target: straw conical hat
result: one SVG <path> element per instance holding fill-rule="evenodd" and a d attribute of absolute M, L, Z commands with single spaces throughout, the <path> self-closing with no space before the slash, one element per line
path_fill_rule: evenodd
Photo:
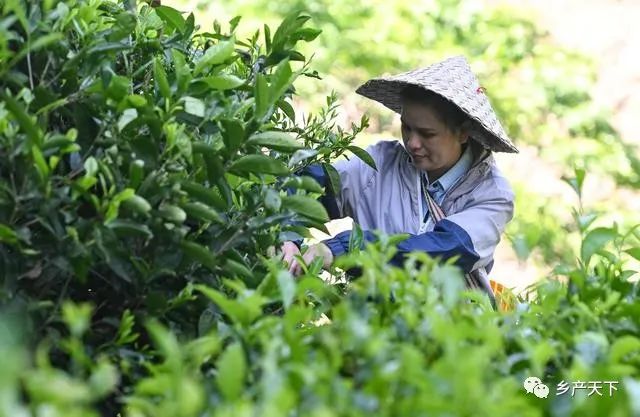
<path fill-rule="evenodd" d="M 519 152 L 505 132 L 479 82 L 464 56 L 456 56 L 424 68 L 417 69 L 394 76 L 371 79 L 357 89 L 356 92 L 368 98 L 378 101 L 397 113 L 401 113 L 401 92 L 407 85 L 414 85 L 437 93 L 455 104 L 467 114 L 474 123 L 470 133 L 471 137 L 492 151 L 515 153 Z"/>

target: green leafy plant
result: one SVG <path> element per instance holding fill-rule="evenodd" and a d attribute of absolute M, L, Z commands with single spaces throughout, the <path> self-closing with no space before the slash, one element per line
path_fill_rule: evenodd
<path fill-rule="evenodd" d="M 318 261 L 307 266 L 297 280 L 268 251 L 282 241 L 306 234 L 306 226 L 322 227 L 328 216 L 316 198 L 328 190 L 297 172 L 311 164 L 324 164 L 332 188 L 340 185 L 328 163 L 348 151 L 370 164 L 369 155 L 351 143 L 368 122 L 364 117 L 348 131 L 336 126 L 336 95 L 329 96 L 323 110 L 300 121 L 291 102 L 298 77 L 317 77 L 298 48 L 300 41 L 312 41 L 319 32 L 306 26 L 310 16 L 298 13 L 287 16 L 273 33 L 268 25 L 245 41 L 236 33 L 240 18 L 232 19 L 227 33 L 216 22 L 212 32 L 198 32 L 194 19 L 171 8 L 106 1 L 4 2 L 0 33 L 0 221 L 0 415 L 100 416 L 303 415 L 323 416 L 472 415 L 512 416 L 633 415 L 638 408 L 640 345 L 638 286 L 627 263 L 638 256 L 638 228 L 596 226 L 594 216 L 581 205 L 574 214 L 582 245 L 556 268 L 555 279 L 542 282 L 511 312 L 494 312 L 482 294 L 464 289 L 460 272 L 450 264 L 440 265 L 424 254 L 413 254 L 402 269 L 388 265 L 399 236 L 380 236 L 379 241 L 336 261 L 342 270 L 360 269 L 360 278 L 334 286 L 320 279 Z M 613 397 L 559 396 L 544 401 L 526 395 L 521 382 L 532 374 L 551 382 L 604 379 L 621 381 Z M 581 194 L 584 171 L 567 180 Z M 351 248 L 359 247 L 357 231 Z"/>

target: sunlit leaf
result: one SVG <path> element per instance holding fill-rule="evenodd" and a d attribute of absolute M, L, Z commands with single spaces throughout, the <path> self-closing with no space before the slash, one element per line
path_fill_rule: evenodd
<path fill-rule="evenodd" d="M 348 146 L 348 149 L 352 152 L 360 159 L 368 165 L 368 166 L 377 171 L 376 165 L 375 162 L 369 153 L 363 149 L 356 146 Z"/>
<path fill-rule="evenodd" d="M 242 300 L 228 298 L 226 295 L 212 288 L 200 285 L 194 287 L 219 306 L 222 311 L 230 318 L 233 323 L 246 326 L 252 323 L 262 312 L 261 306 L 264 301 L 256 293 L 252 297 L 248 297 Z"/>
<path fill-rule="evenodd" d="M 3 224 L 0 224 L 0 241 L 11 244 L 15 244 L 18 240 L 17 235 L 11 228 Z"/>
<path fill-rule="evenodd" d="M 243 390 L 247 365 L 244 352 L 239 342 L 229 345 L 218 361 L 217 366 L 218 374 L 216 380 L 218 388 L 228 401 L 234 401 L 240 396 Z"/>
<path fill-rule="evenodd" d="M 301 189 L 312 192 L 321 193 L 323 192 L 323 188 L 316 180 L 311 177 L 307 176 L 297 176 L 287 180 L 283 185 L 284 188 L 290 188 Z"/>
<path fill-rule="evenodd" d="M 210 76 L 202 79 L 210 88 L 218 90 L 225 90 L 237 88 L 245 83 L 244 80 L 234 75 L 226 74 L 221 74 L 223 75 Z"/>
<path fill-rule="evenodd" d="M 288 164 L 289 167 L 292 167 L 301 162 L 305 160 L 313 157 L 317 155 L 318 151 L 314 149 L 299 149 L 294 152 L 291 157 Z"/>
<path fill-rule="evenodd" d="M 75 337 L 79 337 L 86 332 L 89 327 L 91 316 L 93 312 L 93 308 L 90 304 L 86 303 L 75 304 L 75 303 L 69 301 L 64 303 L 62 307 L 62 317 L 69 330 Z"/>
<path fill-rule="evenodd" d="M 609 242 L 614 239 L 617 235 L 615 230 L 608 228 L 596 228 L 588 233 L 583 240 L 581 250 L 581 257 L 584 262 L 588 263 L 592 256 L 601 249 Z"/>
<path fill-rule="evenodd" d="M 624 252 L 628 254 L 634 258 L 635 259 L 640 261 L 640 247 L 638 248 L 633 248 L 625 250 Z"/>
<path fill-rule="evenodd" d="M 170 7 L 166 6 L 159 6 L 154 9 L 155 11 L 162 20 L 166 22 L 169 26 L 176 29 L 180 32 L 183 32 L 185 28 L 185 21 L 180 12 Z"/>
<path fill-rule="evenodd" d="M 316 200 L 310 197 L 295 195 L 282 197 L 282 203 L 283 207 L 294 211 L 305 217 L 320 221 L 329 221 L 329 217 L 326 210 L 323 205 Z"/>
<path fill-rule="evenodd" d="M 234 39 L 226 41 L 221 41 L 207 49 L 203 56 L 197 61 L 193 74 L 196 76 L 203 72 L 208 67 L 220 64 L 230 58 L 234 51 L 235 43 Z"/>
<path fill-rule="evenodd" d="M 229 168 L 229 171 L 238 175 L 246 175 L 250 173 L 261 174 L 284 175 L 289 174 L 289 170 L 282 162 L 264 155 L 246 155 L 233 162 Z"/>
<path fill-rule="evenodd" d="M 304 147 L 304 145 L 294 139 L 289 133 L 277 131 L 270 131 L 256 134 L 250 137 L 247 143 L 255 145 L 262 146 L 280 151 L 287 152 L 295 151 Z"/>
<path fill-rule="evenodd" d="M 182 98 L 184 105 L 184 110 L 188 113 L 198 117 L 204 117 L 205 113 L 205 105 L 203 101 L 199 99 L 192 97 L 187 96 Z"/>
<path fill-rule="evenodd" d="M 616 340 L 612 345 L 609 352 L 609 360 L 614 363 L 623 361 L 627 357 L 631 357 L 633 353 L 640 354 L 640 339 L 636 337 L 629 335 L 625 335 Z"/>
<path fill-rule="evenodd" d="M 132 108 L 127 108 L 123 113 L 119 119 L 117 125 L 119 131 L 121 131 L 130 123 L 138 117 L 138 113 L 136 109 Z"/>

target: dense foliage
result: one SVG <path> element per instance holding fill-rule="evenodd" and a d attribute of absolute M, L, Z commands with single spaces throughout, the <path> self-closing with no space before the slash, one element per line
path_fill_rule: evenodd
<path fill-rule="evenodd" d="M 308 265 L 301 279 L 294 279 L 270 253 L 284 240 L 304 235 L 308 226 L 322 228 L 328 214 L 315 199 L 326 190 L 310 178 L 295 174 L 307 164 L 322 163 L 331 179 L 329 187 L 339 187 L 339 179 L 328 163 L 348 151 L 370 164 L 369 156 L 351 143 L 367 122 L 366 118 L 346 132 L 335 125 L 335 97 L 328 98 L 325 109 L 301 123 L 291 102 L 297 77 L 315 77 L 298 45 L 315 39 L 320 31 L 306 26 L 309 15 L 289 14 L 273 31 L 267 26 L 246 41 L 236 36 L 239 19 L 231 20 L 228 30 L 214 24 L 213 32 L 198 32 L 192 15 L 185 17 L 171 7 L 102 0 L 20 1 L 0 2 L 0 259 L 2 320 L 0 330 L 0 416 L 199 416 L 520 415 L 531 416 L 608 415 L 631 416 L 640 412 L 640 312 L 637 283 L 630 282 L 625 259 L 640 258 L 637 231 L 592 226 L 595 217 L 578 209 L 574 216 L 583 241 L 577 260 L 557 266 L 563 280 L 543 283 L 511 313 L 495 312 L 480 294 L 463 290 L 459 271 L 417 254 L 401 269 L 388 266 L 394 236 L 338 260 L 341 270 L 360 269 L 360 279 L 331 286 L 319 278 L 320 264 Z M 524 392 L 521 381 L 534 374 L 551 385 L 564 381 L 615 380 L 621 384 L 612 396 L 566 395 L 541 400 Z M 569 181 L 580 194 L 585 172 L 578 169 Z"/>
<path fill-rule="evenodd" d="M 291 16 L 275 33 L 265 54 L 254 44 L 236 43 L 233 33 L 194 34 L 193 16 L 185 20 L 171 8 L 143 6 L 138 13 L 104 1 L 76 4 L 59 3 L 54 9 L 31 7 L 25 21 L 18 15 L 8 17 L 8 49 L 19 48 L 4 68 L 2 172 L 2 267 L 7 298 L 22 296 L 53 302 L 41 305 L 38 313 L 47 318 L 59 306 L 55 299 L 69 298 L 102 304 L 96 313 L 105 318 L 144 306 L 162 317 L 182 303 L 174 297 L 188 282 L 203 282 L 219 289 L 221 278 L 239 278 L 253 288 L 266 271 L 258 257 L 286 237 L 298 237 L 304 226 L 321 226 L 328 217 L 323 207 L 305 192 L 320 193 L 323 189 L 310 178 L 291 175 L 307 163 L 329 161 L 348 149 L 352 133 L 340 132 L 330 134 L 324 123 L 331 108 L 305 126 L 293 126 L 295 112 L 285 98 L 291 94 L 293 79 L 307 71 L 303 65 L 293 72 L 291 61 L 305 59 L 292 48 L 302 39 L 313 39 L 318 31 L 302 27 L 307 16 Z M 98 321 L 94 331 L 111 335 L 113 323 Z M 277 191 L 285 188 L 294 192 L 284 196 Z"/>

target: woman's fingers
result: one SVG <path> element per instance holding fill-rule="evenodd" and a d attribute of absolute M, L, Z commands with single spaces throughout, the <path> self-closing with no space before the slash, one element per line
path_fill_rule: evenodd
<path fill-rule="evenodd" d="M 303 259 L 306 265 L 310 265 L 317 256 L 318 256 L 314 247 L 312 247 L 303 255 Z"/>
<path fill-rule="evenodd" d="M 281 251 L 282 249 L 282 259 L 286 265 L 291 266 L 292 262 L 294 262 L 294 257 L 300 253 L 299 248 L 292 242 L 285 242 L 282 246 Z"/>
<path fill-rule="evenodd" d="M 323 267 L 328 268 L 332 263 L 333 258 L 329 249 L 322 244 L 311 245 L 303 255 L 297 246 L 292 242 L 285 242 L 282 246 L 282 260 L 287 266 L 289 272 L 296 276 L 302 275 L 303 269 L 301 264 L 303 261 L 305 265 L 309 265 L 318 257 L 322 258 L 323 262 Z M 300 262 L 296 257 L 301 256 Z"/>
<path fill-rule="evenodd" d="M 301 253 L 297 245 L 292 242 L 284 242 L 281 247 L 282 255 L 282 260 L 291 274 L 295 276 L 300 276 L 303 272 L 302 262 L 305 265 L 309 265 L 319 256 L 323 261 L 323 267 L 328 268 L 331 266 L 333 259 L 330 249 L 323 244 L 317 244 L 310 246 L 304 254 Z"/>
<path fill-rule="evenodd" d="M 286 265 L 290 265 L 293 259 L 294 255 L 292 252 L 288 251 L 283 251 L 283 261 L 284 261 Z"/>
<path fill-rule="evenodd" d="M 289 271 L 292 275 L 297 276 L 301 273 L 301 268 L 297 260 L 295 258 L 291 263 L 290 268 L 289 266 Z"/>

